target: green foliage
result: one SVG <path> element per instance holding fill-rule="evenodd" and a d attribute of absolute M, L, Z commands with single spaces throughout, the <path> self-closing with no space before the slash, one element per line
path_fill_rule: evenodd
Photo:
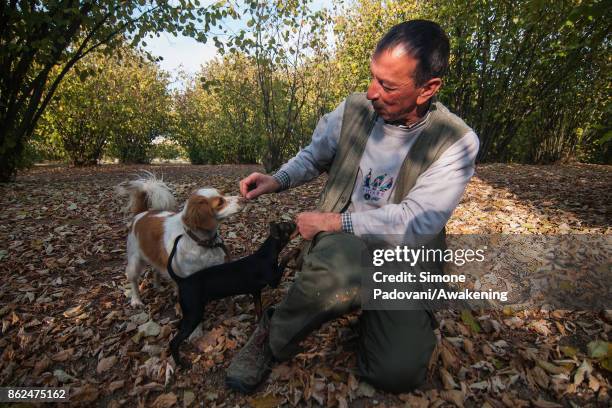
<path fill-rule="evenodd" d="M 140 56 L 125 52 L 129 57 L 116 62 L 114 81 L 119 87 L 118 91 L 113 97 L 112 103 L 114 112 L 113 125 L 108 151 L 111 156 L 118 158 L 120 162 L 141 164 L 150 162 L 153 157 L 152 142 L 155 138 L 165 135 L 169 128 L 169 115 L 168 110 L 171 105 L 171 98 L 167 89 L 169 81 L 166 74 L 161 72 L 156 65 L 146 61 Z M 113 60 L 108 63 L 113 64 Z"/>
<path fill-rule="evenodd" d="M 96 164 L 103 152 L 111 131 L 111 127 L 113 116 L 113 106 L 110 102 L 116 90 L 112 84 L 114 72 L 105 69 L 103 58 L 92 56 L 78 65 L 94 74 L 90 76 L 78 75 L 76 71 L 68 75 L 51 102 L 41 122 L 42 128 L 41 132 L 47 131 L 51 140 L 58 137 L 63 150 L 72 164 L 79 166 Z"/>
<path fill-rule="evenodd" d="M 585 129 L 578 129 L 579 142 L 576 148 L 576 156 L 579 161 L 603 164 L 612 164 L 612 103 L 608 102 L 602 112 L 596 111 L 592 113 L 595 117 L 590 125 Z"/>
<path fill-rule="evenodd" d="M 267 163 L 268 171 L 283 163 L 284 159 L 294 154 L 308 143 L 319 117 L 330 109 L 329 97 L 325 92 L 325 84 L 329 82 L 332 74 L 329 66 L 320 58 L 312 58 L 299 67 L 295 75 L 302 82 L 292 85 L 291 79 L 279 72 L 273 79 L 273 94 L 276 100 L 266 105 L 261 95 L 259 66 L 254 58 L 236 51 L 226 55 L 223 59 L 210 62 L 203 69 L 199 76 L 200 81 L 193 81 L 186 90 L 175 95 L 174 117 L 171 135 L 185 149 L 191 162 L 195 164 L 240 163 Z M 281 99 L 281 95 L 287 96 L 286 92 L 292 86 L 299 87 L 294 94 L 296 106 L 292 117 L 285 117 L 287 106 L 282 106 L 280 102 L 293 103 L 288 99 Z M 278 143 L 271 139 L 269 123 L 282 127 L 284 133 L 275 136 L 284 138 Z M 266 116 L 266 109 L 279 109 L 271 112 L 280 116 L 273 119 Z M 269 158 L 275 153 L 274 160 Z"/>
<path fill-rule="evenodd" d="M 155 1 L 129 1 L 107 0 L 82 2 L 50 0 L 33 0 L 29 2 L 5 1 L 0 3 L 0 113 L 0 181 L 7 181 L 14 178 L 18 165 L 23 162 L 21 157 L 25 146 L 60 83 L 80 59 L 93 52 L 102 51 L 111 56 L 124 37 L 131 39 L 132 46 L 138 44 L 147 36 L 164 32 L 185 34 L 206 41 L 206 32 L 222 18 L 235 17 L 236 13 L 230 4 L 222 1 L 207 7 L 200 7 L 198 0 L 183 0 L 179 2 Z M 87 75 L 89 71 L 79 71 L 79 75 Z"/>
<path fill-rule="evenodd" d="M 377 43 L 385 32 L 392 26 L 403 21 L 423 17 L 416 1 L 412 0 L 395 0 L 382 2 L 378 0 L 360 0 L 348 4 L 340 10 L 334 24 L 334 32 L 337 38 L 335 63 L 337 83 L 336 96 L 341 99 L 353 92 L 366 90 L 370 81 L 370 58 Z"/>
<path fill-rule="evenodd" d="M 326 28 L 330 20 L 325 10 L 314 12 L 310 7 L 312 0 L 266 1 L 265 2 L 247 1 L 244 6 L 243 17 L 247 19 L 247 27 L 229 38 L 226 45 L 220 44 L 222 50 L 246 55 L 253 64 L 256 83 L 258 88 L 258 104 L 261 110 L 261 139 L 264 144 L 262 162 L 267 172 L 277 168 L 309 138 L 315 123 L 308 115 L 329 108 L 330 94 L 321 91 L 323 82 L 330 77 L 331 71 L 328 62 L 329 53 L 326 47 Z"/>
<path fill-rule="evenodd" d="M 308 143 L 317 120 L 351 92 L 365 90 L 369 82 L 369 57 L 381 35 L 395 23 L 421 17 L 439 22 L 451 37 L 451 67 L 439 98 L 476 130 L 481 140 L 479 160 L 546 163 L 569 158 L 606 164 L 611 161 L 610 92 L 610 3 L 600 0 L 547 2 L 484 0 L 475 2 L 396 0 L 357 0 L 338 7 L 333 20 L 326 10 L 312 11 L 312 0 L 245 2 L 236 5 L 223 1 L 201 9 L 196 1 L 166 2 L 115 2 L 79 3 L 70 8 L 65 2 L 34 2 L 22 7 L 13 3 L 0 5 L 0 21 L 6 22 L 0 33 L 0 180 L 10 180 L 18 166 L 37 160 L 70 157 L 75 164 L 94 163 L 103 152 L 126 162 L 147 163 L 154 155 L 176 158 L 176 142 L 193 163 L 261 163 L 271 172 Z M 131 49 L 155 32 L 182 33 L 206 41 L 206 33 L 223 19 L 239 17 L 247 23 L 245 29 L 212 38 L 225 57 L 205 65 L 197 80 L 170 98 L 167 92 L 167 77 Z M 337 39 L 334 50 L 327 44 L 332 27 Z M 156 138 L 169 142 L 160 146 L 151 142 Z"/>
<path fill-rule="evenodd" d="M 162 135 L 168 125 L 167 110 L 170 103 L 170 97 L 166 89 L 168 81 L 159 71 L 156 65 L 145 60 L 143 56 L 127 48 L 122 48 L 122 59 L 117 57 L 109 58 L 95 54 L 90 55 L 79 61 L 78 69 L 68 74 L 57 91 L 42 120 L 37 133 L 46 135 L 50 146 L 57 146 L 57 140 L 61 141 L 61 147 L 72 164 L 79 166 L 96 164 L 106 149 L 114 157 L 125 163 L 148 163 L 150 159 L 151 142 L 156 137 Z M 79 75 L 87 71 L 89 75 Z"/>
<path fill-rule="evenodd" d="M 579 130 L 595 124 L 604 107 L 603 103 L 608 99 L 609 89 L 593 85 L 600 80 L 610 84 L 610 72 L 607 62 L 610 49 L 609 26 L 604 17 L 592 14 L 603 10 L 599 1 L 584 2 L 578 5 L 572 1 L 561 1 L 556 3 L 523 1 L 511 4 L 503 2 L 486 2 L 476 7 L 459 9 L 452 1 L 432 12 L 437 19 L 444 22 L 453 39 L 454 57 L 448 88 L 443 95 L 478 131 L 481 138 L 480 159 L 486 161 L 518 161 L 536 163 L 548 163 L 575 155 L 580 143 Z"/>
<path fill-rule="evenodd" d="M 227 57 L 220 61 L 213 61 L 204 66 L 199 76 L 200 80 L 191 82 L 186 90 L 175 95 L 175 119 L 173 123 L 172 136 L 185 149 L 190 160 L 194 164 L 243 163 L 254 163 L 258 161 L 262 147 L 260 136 L 261 132 L 261 116 L 257 103 L 257 87 L 255 81 L 253 67 L 246 58 L 236 55 Z"/>
<path fill-rule="evenodd" d="M 192 164 L 205 164 L 216 159 L 213 151 L 208 148 L 204 135 L 207 124 L 207 111 L 210 114 L 208 101 L 212 101 L 205 94 L 193 84 L 186 88 L 184 92 L 176 94 L 174 98 L 174 108 L 171 134 L 174 141 L 175 139 L 186 152 L 189 159 Z"/>
<path fill-rule="evenodd" d="M 34 163 L 46 161 L 66 161 L 68 157 L 63 147 L 61 137 L 51 124 L 51 114 L 50 110 L 46 110 L 35 129 L 34 133 L 26 145 L 24 154 L 21 156 L 30 162 L 23 166 L 26 167 Z"/>
<path fill-rule="evenodd" d="M 186 152 L 177 142 L 164 138 L 159 138 L 154 141 L 150 151 L 153 157 L 162 161 L 169 161 L 182 159 L 187 158 Z"/>
<path fill-rule="evenodd" d="M 440 96 L 441 100 L 473 127 L 481 139 L 480 161 L 517 161 L 535 163 L 547 163 L 570 157 L 602 161 L 601 152 L 609 152 L 609 144 L 599 142 L 610 128 L 604 113 L 608 108 L 612 75 L 609 60 L 611 40 L 609 19 L 612 3 L 599 0 L 546 2 L 485 0 L 476 2 L 395 0 L 382 2 L 370 0 L 362 0 L 342 11 L 334 26 L 339 38 L 337 60 L 340 94 L 365 89 L 369 80 L 368 64 L 371 52 L 381 35 L 393 25 L 408 19 L 425 18 L 437 21 L 449 35 L 451 42 L 451 67 Z"/>

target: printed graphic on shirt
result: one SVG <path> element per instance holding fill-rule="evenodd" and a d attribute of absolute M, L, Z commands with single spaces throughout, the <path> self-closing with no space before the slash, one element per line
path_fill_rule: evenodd
<path fill-rule="evenodd" d="M 386 193 L 390 190 L 393 185 L 393 177 L 391 177 L 386 173 L 381 174 L 373 178 L 372 173 L 372 169 L 370 168 L 368 173 L 364 180 L 362 188 L 363 198 L 366 200 L 377 201 L 384 197 Z"/>

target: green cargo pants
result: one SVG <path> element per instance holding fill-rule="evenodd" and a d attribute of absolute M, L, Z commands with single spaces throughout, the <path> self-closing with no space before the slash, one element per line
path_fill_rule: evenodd
<path fill-rule="evenodd" d="M 275 358 L 282 361 L 290 358 L 299 351 L 298 343 L 323 323 L 360 307 L 361 265 L 362 254 L 368 249 L 363 241 L 353 235 L 342 233 L 320 233 L 315 238 L 314 244 L 303 259 L 303 264 L 285 298 L 276 308 L 271 317 L 270 334 L 270 347 Z M 419 386 L 426 378 L 429 359 L 437 341 L 433 331 L 433 315 L 423 310 L 364 310 L 359 321 L 358 367 L 361 378 L 381 389 L 393 392 L 407 392 Z"/>

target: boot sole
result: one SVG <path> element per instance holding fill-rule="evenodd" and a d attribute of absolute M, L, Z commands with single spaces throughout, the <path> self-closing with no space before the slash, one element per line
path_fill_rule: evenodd
<path fill-rule="evenodd" d="M 236 378 L 230 377 L 226 377 L 225 382 L 225 383 L 228 388 L 236 390 L 246 394 L 250 394 L 254 391 L 258 384 L 252 385 L 248 385 Z"/>

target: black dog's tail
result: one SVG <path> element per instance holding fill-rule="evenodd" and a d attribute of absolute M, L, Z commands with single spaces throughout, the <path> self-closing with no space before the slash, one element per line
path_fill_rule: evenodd
<path fill-rule="evenodd" d="M 179 283 L 178 282 L 183 280 L 184 278 L 177 276 L 172 267 L 172 262 L 175 255 L 177 249 L 178 243 L 182 237 L 182 234 L 177 236 L 174 242 L 172 250 L 168 259 L 167 265 L 167 269 L 169 274 L 175 282 Z"/>

